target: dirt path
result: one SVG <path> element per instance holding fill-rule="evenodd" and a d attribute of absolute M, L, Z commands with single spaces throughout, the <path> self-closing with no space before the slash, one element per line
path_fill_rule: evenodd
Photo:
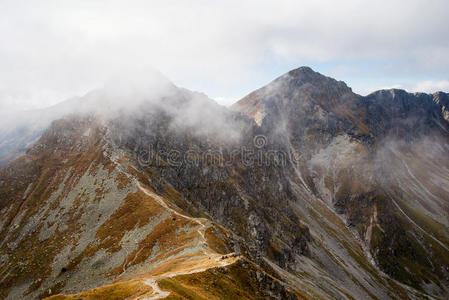
<path fill-rule="evenodd" d="M 159 287 L 156 281 L 157 280 L 153 278 L 149 278 L 144 281 L 145 284 L 151 286 L 153 290 L 153 295 L 149 297 L 141 298 L 141 300 L 148 300 L 161 299 L 166 297 L 171 293 L 167 291 L 162 291 Z"/>
<path fill-rule="evenodd" d="M 180 213 L 177 211 L 169 207 L 161 197 L 156 194 L 151 192 L 145 188 L 139 183 L 141 182 L 137 182 L 137 187 L 141 190 L 147 195 L 153 198 L 154 199 L 165 208 L 175 214 L 181 217 L 192 221 L 200 225 L 200 228 L 196 230 L 201 237 L 203 243 L 207 245 L 207 239 L 206 241 L 205 234 L 206 226 L 204 223 L 204 221 L 198 218 L 191 217 Z"/>
<path fill-rule="evenodd" d="M 144 284 L 151 286 L 153 293 L 153 295 L 138 299 L 141 300 L 152 300 L 165 298 L 170 295 L 170 291 L 164 291 L 159 288 L 157 281 L 164 278 L 169 278 L 177 276 L 203 272 L 211 268 L 222 267 L 233 264 L 240 259 L 240 256 L 236 256 L 232 253 L 223 255 L 212 251 L 209 249 L 201 249 L 207 260 L 208 264 L 199 266 L 197 269 L 192 269 L 187 271 L 167 273 L 161 276 L 148 278 L 143 281 Z M 110 156 L 110 158 L 124 175 L 135 182 L 138 188 L 148 196 L 155 200 L 163 207 L 179 217 L 187 219 L 199 225 L 199 228 L 196 230 L 200 237 L 201 243 L 202 245 L 207 246 L 207 241 L 205 234 L 207 227 L 205 223 L 207 219 L 196 218 L 185 215 L 168 206 L 166 202 L 158 195 L 150 191 L 142 186 L 136 177 L 123 170 L 115 157 Z M 134 166 L 133 168 L 138 171 Z M 224 260 L 223 257 L 227 257 Z"/>
<path fill-rule="evenodd" d="M 142 298 L 139 300 L 146 300 L 161 299 L 169 296 L 170 292 L 161 290 L 158 285 L 157 281 L 164 278 L 171 278 L 176 276 L 185 275 L 203 272 L 208 270 L 212 268 L 221 267 L 233 264 L 237 259 L 227 259 L 221 260 L 222 255 L 215 254 L 215 258 L 213 261 L 216 263 L 213 263 L 209 266 L 204 268 L 200 268 L 188 271 L 182 272 L 176 272 L 168 274 L 158 277 L 149 278 L 144 280 L 144 284 L 151 286 L 153 290 L 153 295 L 148 297 Z M 225 256 L 231 257 L 231 255 L 229 254 Z"/>
<path fill-rule="evenodd" d="M 161 290 L 156 282 L 163 278 L 169 278 L 177 276 L 203 272 L 209 269 L 213 268 L 226 266 L 232 264 L 239 259 L 231 253 L 224 255 L 210 251 L 210 250 L 203 249 L 203 254 L 208 258 L 206 266 L 202 265 L 195 269 L 187 271 L 169 273 L 155 278 L 149 278 L 144 281 L 144 283 L 152 287 L 153 291 L 153 295 L 149 297 L 143 298 L 140 300 L 161 299 L 167 297 L 171 292 Z M 205 237 L 205 232 L 207 227 L 204 223 L 205 221 L 199 218 L 196 218 L 185 215 L 169 207 L 161 197 L 145 188 L 136 180 L 137 187 L 147 195 L 154 199 L 166 209 L 178 216 L 189 220 L 198 224 L 199 228 L 196 230 L 201 238 L 201 242 L 203 245 L 207 245 L 207 240 Z M 224 260 L 223 257 L 227 257 Z"/>

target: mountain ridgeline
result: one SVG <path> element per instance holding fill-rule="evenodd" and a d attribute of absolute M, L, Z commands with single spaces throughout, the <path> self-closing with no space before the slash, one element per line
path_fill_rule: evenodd
<path fill-rule="evenodd" d="M 202 94 L 176 87 L 163 78 L 142 89 L 119 92 L 107 90 L 97 91 L 77 100 L 86 108 L 59 116 L 27 151 L 0 170 L 0 298 L 99 299 L 342 299 L 446 299 L 449 294 L 449 104 L 449 93 L 408 93 L 402 90 L 381 90 L 364 97 L 356 94 L 344 83 L 322 75 L 305 66 L 285 74 L 240 100 L 227 110 Z"/>

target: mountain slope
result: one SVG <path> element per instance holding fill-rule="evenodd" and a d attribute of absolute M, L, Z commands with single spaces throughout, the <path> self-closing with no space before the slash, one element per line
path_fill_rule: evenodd
<path fill-rule="evenodd" d="M 94 103 L 111 103 L 106 112 L 89 109 L 54 123 L 26 154 L 0 170 L 0 275 L 1 297 L 9 299 L 47 297 L 65 299 L 114 296 L 118 299 L 173 298 L 233 298 L 412 299 L 430 296 L 443 299 L 448 294 L 448 173 L 447 94 L 409 94 L 399 91 L 383 91 L 364 97 L 355 94 L 344 84 L 303 67 L 286 74 L 241 100 L 229 111 L 201 94 L 178 88 L 161 78 L 148 89 L 119 92 L 113 90 L 98 91 L 86 98 L 89 107 L 102 107 Z"/>
<path fill-rule="evenodd" d="M 280 140 L 300 157 L 296 165 L 305 189 L 309 189 L 344 218 L 349 227 L 354 228 L 375 261 L 376 265 L 394 278 L 420 289 L 446 294 L 448 281 L 448 222 L 449 202 L 448 185 L 449 123 L 447 119 L 448 95 L 443 93 L 433 95 L 411 94 L 398 90 L 380 91 L 363 98 L 353 93 L 345 84 L 323 76 L 307 68 L 299 68 L 282 76 L 267 86 L 251 94 L 235 104 L 233 108 L 257 119 L 262 128 L 274 139 Z M 253 103 L 257 103 L 258 109 L 254 110 Z"/>
<path fill-rule="evenodd" d="M 148 179 L 126 162 L 126 157 L 116 158 L 113 149 L 107 147 L 104 128 L 94 120 L 69 119 L 56 122 L 27 154 L 6 167 L 1 173 L 14 181 L 10 183 L 1 182 L 3 188 L 7 183 L 8 189 L 2 189 L 2 260 L 8 262 L 2 266 L 2 296 L 11 298 L 20 297 L 22 293 L 28 298 L 42 297 L 59 291 L 71 292 L 92 288 L 119 280 L 119 289 L 126 294 L 129 287 L 131 293 L 151 294 L 156 292 L 151 280 L 196 273 L 212 268 L 222 268 L 235 263 L 241 264 L 251 273 L 251 265 L 238 255 L 228 254 L 227 237 L 229 231 L 206 219 L 192 218 L 169 206 L 164 198 L 151 191 L 147 184 Z M 269 275 L 265 275 L 268 282 L 282 294 L 283 284 L 276 285 Z M 255 293 L 263 293 L 261 286 L 256 286 Z"/>

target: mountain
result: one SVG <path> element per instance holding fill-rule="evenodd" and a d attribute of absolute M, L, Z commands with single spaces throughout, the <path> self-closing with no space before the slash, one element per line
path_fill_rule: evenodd
<path fill-rule="evenodd" d="M 285 74 L 239 101 L 228 110 L 199 93 L 180 88 L 157 76 L 139 88 L 131 85 L 106 87 L 79 99 L 83 109 L 53 123 L 26 153 L 0 169 L 0 297 L 8 299 L 26 298 L 73 299 L 155 299 L 160 298 L 185 299 L 349 299 L 445 299 L 449 293 L 449 160 L 449 94 L 410 94 L 400 90 L 382 90 L 363 97 L 356 94 L 344 83 L 322 75 L 305 66 Z"/>
<path fill-rule="evenodd" d="M 14 112 L 6 111 L 0 113 L 0 169 L 8 163 L 22 154 L 38 140 L 38 139 L 50 125 L 52 121 L 63 117 L 74 111 L 77 106 L 78 99 L 70 99 L 54 106 L 47 108 L 35 110 Z"/>
<path fill-rule="evenodd" d="M 135 80 L 131 81 L 124 79 L 117 79 L 107 82 L 103 88 L 91 91 L 82 97 L 75 97 L 49 107 L 40 109 L 25 111 L 8 111 L 0 112 L 0 169 L 8 163 L 23 153 L 34 144 L 50 125 L 52 121 L 73 115 L 79 115 L 94 114 L 102 116 L 103 118 L 119 111 L 126 111 L 128 106 L 134 109 L 139 102 L 148 95 L 156 96 L 159 92 L 172 85 L 170 81 L 158 72 L 154 71 L 153 72 L 147 71 L 141 82 Z"/>
<path fill-rule="evenodd" d="M 252 93 L 234 105 L 233 110 L 241 111 L 254 118 L 271 138 L 279 141 L 300 155 L 295 167 L 302 184 L 301 189 L 311 193 L 324 202 L 345 219 L 346 224 L 362 240 L 368 257 L 372 257 L 376 266 L 396 280 L 426 291 L 440 290 L 443 296 L 447 293 L 448 235 L 449 207 L 448 180 L 448 135 L 449 131 L 447 113 L 448 95 L 443 93 L 430 94 L 410 94 L 400 90 L 379 91 L 364 97 L 354 94 L 345 84 L 323 76 L 307 68 L 299 68 L 284 75 L 265 87 Z"/>

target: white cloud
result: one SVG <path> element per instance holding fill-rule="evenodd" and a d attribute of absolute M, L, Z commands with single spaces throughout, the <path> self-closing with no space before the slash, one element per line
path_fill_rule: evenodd
<path fill-rule="evenodd" d="M 228 107 L 235 103 L 235 102 L 240 99 L 235 98 L 223 97 L 214 97 L 213 99 L 218 103 L 224 106 Z"/>
<path fill-rule="evenodd" d="M 442 80 L 444 81 L 426 81 L 420 82 L 405 88 L 408 90 L 412 92 L 419 92 L 434 93 L 440 91 L 449 92 L 449 81 L 448 81 Z"/>
<path fill-rule="evenodd" d="M 357 61 L 387 61 L 393 71 L 402 76 L 424 72 L 438 76 L 448 76 L 449 26 L 447 19 L 448 1 L 394 0 L 372 1 L 282 1 L 120 1 L 43 1 L 1 0 L 0 5 L 0 96 L 0 107 L 22 106 L 43 106 L 76 94 L 82 94 L 115 76 L 132 76 L 137 70 L 153 67 L 165 74 L 177 84 L 213 95 L 233 96 L 252 83 L 265 66 L 283 61 L 299 65 L 317 62 L 334 62 L 343 61 L 357 68 Z"/>
<path fill-rule="evenodd" d="M 410 84 L 398 84 L 387 86 L 383 86 L 379 87 L 360 91 L 360 94 L 366 95 L 377 90 L 382 90 L 382 89 L 386 90 L 391 89 L 402 89 L 407 91 L 411 93 L 420 92 L 432 94 L 436 92 L 440 92 L 440 91 L 444 92 L 449 93 L 449 81 L 444 80 L 440 81 L 435 81 L 428 80 Z"/>

